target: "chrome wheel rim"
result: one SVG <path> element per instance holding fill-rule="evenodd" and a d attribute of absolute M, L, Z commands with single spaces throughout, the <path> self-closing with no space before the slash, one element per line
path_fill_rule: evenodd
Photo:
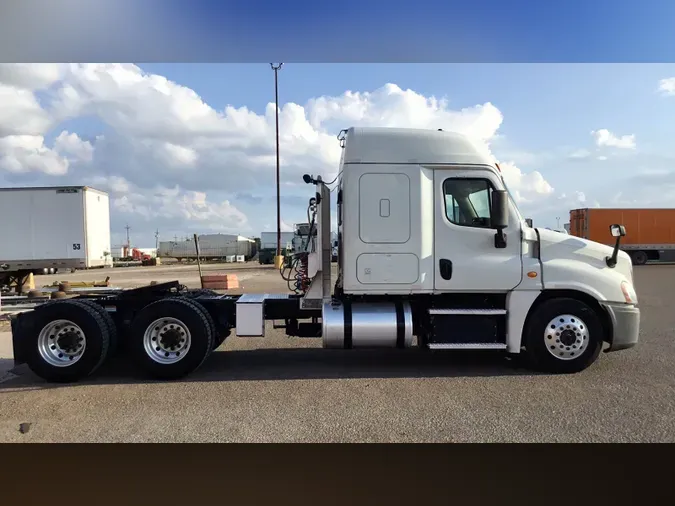
<path fill-rule="evenodd" d="M 158 318 L 147 327 L 143 337 L 143 342 L 146 353 L 152 360 L 158 363 L 166 365 L 176 363 L 183 359 L 188 352 L 191 346 L 191 335 L 186 324 L 176 318 L 170 317 Z"/>
<path fill-rule="evenodd" d="M 48 364 L 55 367 L 66 367 L 71 366 L 79 361 L 83 355 L 86 349 L 86 336 L 80 327 L 70 320 L 60 319 L 51 322 L 43 327 L 38 336 L 37 344 L 40 357 Z"/>
<path fill-rule="evenodd" d="M 544 339 L 547 350 L 555 357 L 560 360 L 573 360 L 581 356 L 588 346 L 589 342 L 589 334 L 587 326 L 581 319 L 574 315 L 564 314 L 553 318 L 548 324 L 544 333 Z"/>

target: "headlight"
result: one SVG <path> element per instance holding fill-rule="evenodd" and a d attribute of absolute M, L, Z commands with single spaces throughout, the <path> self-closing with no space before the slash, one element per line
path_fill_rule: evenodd
<path fill-rule="evenodd" d="M 637 296 L 632 284 L 626 281 L 621 281 L 621 289 L 627 304 L 635 304 L 637 301 Z"/>

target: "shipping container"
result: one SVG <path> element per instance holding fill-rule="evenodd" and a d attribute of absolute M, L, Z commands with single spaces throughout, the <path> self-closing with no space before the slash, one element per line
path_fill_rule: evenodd
<path fill-rule="evenodd" d="M 256 244 L 254 239 L 236 235 L 224 234 L 207 234 L 198 236 L 200 254 L 200 258 L 211 259 L 224 259 L 230 256 L 243 256 L 247 260 L 254 256 L 256 251 Z M 185 259 L 196 258 L 196 251 L 194 241 L 191 239 L 181 241 L 164 241 L 159 244 L 158 256 L 181 259 Z"/>
<path fill-rule="evenodd" d="M 649 261 L 675 261 L 675 209 L 669 208 L 644 208 L 640 209 L 618 208 L 586 208 L 570 210 L 570 235 L 613 246 L 615 240 L 609 233 L 609 227 L 613 224 L 620 224 L 625 226 L 626 236 L 621 239 L 621 249 L 629 253 L 635 264 L 642 265 Z"/>
<path fill-rule="evenodd" d="M 0 272 L 31 271 L 41 271 L 45 269 L 81 269 L 112 266 L 109 199 L 107 193 L 85 186 L 69 187 L 44 187 L 0 188 Z"/>

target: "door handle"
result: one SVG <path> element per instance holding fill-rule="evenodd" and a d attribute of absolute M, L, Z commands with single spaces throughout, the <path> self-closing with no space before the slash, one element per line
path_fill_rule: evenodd
<path fill-rule="evenodd" d="M 440 259 L 439 264 L 440 273 L 441 277 L 445 280 L 450 280 L 452 276 L 452 262 L 447 259 Z"/>

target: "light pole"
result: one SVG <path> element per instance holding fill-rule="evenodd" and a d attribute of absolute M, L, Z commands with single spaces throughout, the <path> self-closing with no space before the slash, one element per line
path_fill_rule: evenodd
<path fill-rule="evenodd" d="M 276 185 L 277 225 L 277 245 L 275 261 L 275 266 L 280 269 L 282 264 L 281 251 L 281 233 L 280 226 L 281 222 L 280 217 L 280 168 L 279 145 L 279 119 L 278 115 L 279 111 L 278 96 L 278 72 L 284 63 L 270 63 L 271 67 L 274 72 L 275 82 L 275 102 L 276 132 Z"/>

